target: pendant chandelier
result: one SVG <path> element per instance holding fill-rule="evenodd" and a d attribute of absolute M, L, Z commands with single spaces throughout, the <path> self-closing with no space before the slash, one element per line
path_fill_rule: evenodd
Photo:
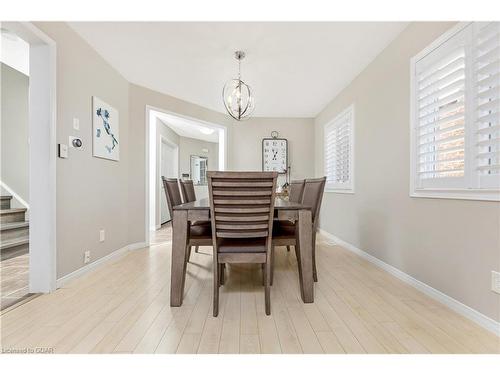
<path fill-rule="evenodd" d="M 239 121 L 245 120 L 249 118 L 255 108 L 254 99 L 250 86 L 241 80 L 241 61 L 245 56 L 245 52 L 241 51 L 235 51 L 235 57 L 238 61 L 238 78 L 230 80 L 225 85 L 222 92 L 224 105 L 230 116 Z"/>

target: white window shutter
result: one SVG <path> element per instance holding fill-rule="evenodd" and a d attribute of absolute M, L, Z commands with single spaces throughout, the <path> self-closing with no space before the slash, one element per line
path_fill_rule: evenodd
<path fill-rule="evenodd" d="M 332 122 L 325 126 L 324 143 L 324 164 L 325 174 L 327 178 L 326 186 L 327 190 L 352 191 L 353 183 L 353 120 L 354 116 L 353 111 L 353 106 L 351 106 L 335 118 Z"/>
<path fill-rule="evenodd" d="M 500 23 L 493 22 L 488 24 L 477 24 L 474 34 L 473 52 L 474 100 L 474 137 L 476 161 L 475 167 L 479 188 L 492 188 L 500 186 Z"/>
<path fill-rule="evenodd" d="M 459 33 L 449 40 L 441 48 L 434 50 L 417 63 L 415 82 L 416 86 L 415 111 L 417 166 L 416 171 L 420 187 L 440 187 L 447 186 L 458 187 L 462 185 L 465 174 L 465 143 L 466 71 L 466 57 L 465 38 L 463 33 Z"/>
<path fill-rule="evenodd" d="M 418 195 L 421 191 L 425 196 L 462 197 L 470 199 L 500 200 L 500 23 L 495 22 L 460 24 L 457 30 L 433 44 L 412 60 L 413 79 L 412 84 L 412 179 L 413 193 Z"/>

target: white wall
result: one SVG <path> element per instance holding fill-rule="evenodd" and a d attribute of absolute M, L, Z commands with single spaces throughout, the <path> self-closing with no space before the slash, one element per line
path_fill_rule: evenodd
<path fill-rule="evenodd" d="M 355 194 L 325 193 L 321 214 L 321 228 L 331 233 L 438 290 L 496 320 L 500 321 L 500 297 L 489 289 L 491 270 L 500 270 L 500 203 L 494 202 L 415 198 L 409 197 L 410 162 L 409 157 L 410 143 L 409 134 L 410 74 L 409 59 L 455 24 L 442 22 L 424 23 L 417 22 L 410 25 L 357 77 L 315 119 L 316 139 L 316 175 L 323 174 L 323 125 L 352 103 L 355 103 Z"/>
<path fill-rule="evenodd" d="M 57 278 L 61 277 L 83 267 L 83 252 L 90 249 L 93 261 L 129 244 L 128 224 L 130 220 L 128 208 L 129 175 L 128 170 L 130 157 L 129 140 L 128 82 L 120 75 L 71 29 L 65 23 L 38 22 L 34 24 L 57 43 L 57 142 L 67 144 L 69 135 L 80 136 L 83 142 L 83 151 L 69 149 L 69 159 L 57 159 Z M 120 126 L 120 161 L 117 162 L 92 157 L 92 113 L 91 99 L 94 94 L 119 110 Z M 99 242 L 99 229 L 105 229 L 107 239 L 103 242 Z M 80 130 L 73 130 L 72 125 L 75 117 L 80 119 Z"/>
<path fill-rule="evenodd" d="M 213 142 L 209 142 L 191 138 L 185 137 L 180 137 L 180 175 L 185 174 L 190 174 L 190 159 L 191 155 L 207 157 L 208 159 L 208 170 L 218 170 L 218 144 Z"/>
<path fill-rule="evenodd" d="M 1 67 L 0 78 L 1 88 L 1 158 L 1 173 L 0 180 L 16 193 L 23 201 L 29 203 L 29 112 L 28 106 L 29 98 L 29 77 L 17 70 L 3 63 L 0 63 Z M 13 202 L 13 206 L 21 207 L 20 202 Z M 2 195 L 8 192 L 2 191 Z"/>
<path fill-rule="evenodd" d="M 300 179 L 314 177 L 314 124 L 312 119 L 290 118 L 252 118 L 247 121 L 235 124 L 232 129 L 232 136 L 229 142 L 230 163 L 230 169 L 237 170 L 254 171 L 258 171 L 262 170 L 262 139 L 271 137 L 272 130 L 278 131 L 279 137 L 288 139 L 289 155 L 289 163 L 291 166 L 291 179 Z M 284 184 L 284 176 L 280 176 L 278 184 Z"/>

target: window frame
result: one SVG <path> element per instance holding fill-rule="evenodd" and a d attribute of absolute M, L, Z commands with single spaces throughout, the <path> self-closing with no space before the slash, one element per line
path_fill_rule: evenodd
<path fill-rule="evenodd" d="M 355 105 L 353 103 L 344 109 L 334 117 L 334 118 L 323 125 L 323 169 L 326 176 L 326 144 L 327 140 L 326 131 L 337 122 L 347 115 L 350 114 L 349 135 L 349 181 L 345 183 L 339 184 L 325 183 L 325 192 L 347 194 L 355 194 L 355 115 Z"/>
<path fill-rule="evenodd" d="M 417 62 L 449 40 L 451 38 L 473 23 L 474 22 L 460 22 L 440 36 L 416 55 L 410 59 L 410 119 L 409 123 L 410 129 L 410 197 L 419 198 L 430 198 L 451 199 L 470 200 L 493 201 L 500 201 L 500 188 L 467 188 L 429 187 L 423 188 L 418 186 L 418 176 L 417 163 L 418 159 L 417 150 L 417 144 L 418 136 L 416 128 L 418 124 L 417 119 L 418 112 L 415 105 L 416 101 L 416 68 Z M 465 156 L 465 163 L 469 165 L 476 152 L 467 145 L 471 138 L 470 134 L 473 130 L 469 122 L 466 121 L 465 128 L 465 133 L 466 151 L 471 156 Z M 470 110 L 465 112 L 465 117 L 470 116 Z M 465 173 L 469 173 L 466 169 Z"/>

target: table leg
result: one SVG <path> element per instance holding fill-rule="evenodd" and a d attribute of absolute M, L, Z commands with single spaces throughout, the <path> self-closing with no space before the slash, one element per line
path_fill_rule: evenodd
<path fill-rule="evenodd" d="M 187 210 L 174 210 L 173 215 L 173 223 L 172 228 L 173 232 L 171 262 L 171 283 L 170 306 L 181 306 L 183 298 L 185 277 L 185 264 L 187 240 Z"/>
<path fill-rule="evenodd" d="M 311 210 L 298 210 L 298 232 L 300 253 L 301 270 L 302 268 L 300 283 L 301 281 L 302 298 L 304 303 L 314 303 L 314 284 L 313 277 L 312 254 L 312 225 Z"/>

